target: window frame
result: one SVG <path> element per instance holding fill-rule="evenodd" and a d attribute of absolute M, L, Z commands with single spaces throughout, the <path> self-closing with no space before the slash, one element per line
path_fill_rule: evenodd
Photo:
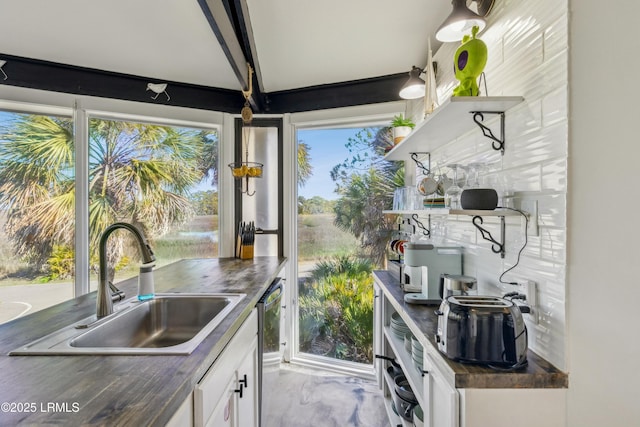
<path fill-rule="evenodd" d="M 0 110 L 15 113 L 58 116 L 71 118 L 73 122 L 75 157 L 75 271 L 73 296 L 77 297 L 89 293 L 89 247 L 88 176 L 89 120 L 93 118 L 126 121 L 136 121 L 152 124 L 217 130 L 219 141 L 219 158 L 218 171 L 223 163 L 224 148 L 224 113 L 177 107 L 158 105 L 149 105 L 124 101 L 89 97 L 81 97 L 22 88 L 2 87 L 0 91 Z M 223 200 L 223 189 L 226 183 L 221 173 L 218 185 L 220 200 Z M 223 227 L 223 218 L 219 216 L 219 227 Z M 220 253 L 222 257 L 222 247 Z"/>
<path fill-rule="evenodd" d="M 285 254 L 288 259 L 286 270 L 289 285 L 285 290 L 287 306 L 292 308 L 285 325 L 285 341 L 290 344 L 286 344 L 284 358 L 291 363 L 343 373 L 365 378 L 374 378 L 374 365 L 369 366 L 354 362 L 332 359 L 300 352 L 298 324 L 299 313 L 297 281 L 298 277 L 297 229 L 298 169 L 297 160 L 298 130 L 310 130 L 376 126 L 390 123 L 394 116 L 405 111 L 406 105 L 402 101 L 389 103 L 296 113 L 285 115 L 285 123 L 289 130 L 289 137 L 285 143 L 285 162 L 286 186 L 285 191 L 292 199 L 285 201 L 286 247 Z"/>

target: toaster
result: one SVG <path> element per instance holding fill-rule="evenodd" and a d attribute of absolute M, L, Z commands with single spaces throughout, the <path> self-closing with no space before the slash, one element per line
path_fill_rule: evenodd
<path fill-rule="evenodd" d="M 449 358 L 459 362 L 465 362 L 476 363 L 508 368 L 518 367 L 526 364 L 527 351 L 528 347 L 526 326 L 521 311 L 513 302 L 499 297 L 489 296 L 472 296 L 456 295 L 447 297 L 441 304 L 437 312 L 438 320 L 436 339 L 439 351 Z"/>

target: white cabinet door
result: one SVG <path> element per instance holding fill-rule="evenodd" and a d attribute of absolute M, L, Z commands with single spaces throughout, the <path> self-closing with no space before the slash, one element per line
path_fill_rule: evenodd
<path fill-rule="evenodd" d="M 179 408 L 174 414 L 165 427 L 193 427 L 193 394 L 189 394 L 187 398 Z"/>
<path fill-rule="evenodd" d="M 224 388 L 225 391 L 215 407 L 214 406 L 213 411 L 206 423 L 206 427 L 238 427 L 238 415 L 236 403 L 237 402 L 236 391 L 237 381 L 234 374 Z"/>
<path fill-rule="evenodd" d="M 257 336 L 247 351 L 246 355 L 238 368 L 236 372 L 237 384 L 237 388 L 242 390 L 241 394 L 236 395 L 238 403 L 238 427 L 258 427 L 258 386 L 257 382 L 258 378 L 257 351 Z"/>
<path fill-rule="evenodd" d="M 212 426 L 238 426 L 257 427 L 257 419 L 257 316 L 255 308 L 194 390 L 194 423 L 195 427 Z M 243 418 L 241 423 L 237 413 L 242 400 L 243 412 L 251 409 L 250 415 Z M 245 372 L 250 389 L 245 390 L 244 379 Z M 243 398 L 239 399 L 242 391 Z"/>
<path fill-rule="evenodd" d="M 445 380 L 444 376 L 439 370 L 429 354 L 425 352 L 424 359 L 424 370 L 428 372 L 424 378 L 425 400 L 428 404 L 428 411 L 424 409 L 425 415 L 425 427 L 458 427 L 459 423 L 459 406 L 458 391 Z"/>

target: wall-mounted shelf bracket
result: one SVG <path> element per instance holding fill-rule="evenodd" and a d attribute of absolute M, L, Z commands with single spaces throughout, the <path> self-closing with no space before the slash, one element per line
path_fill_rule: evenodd
<path fill-rule="evenodd" d="M 422 170 L 425 175 L 427 175 L 430 173 L 431 165 L 431 157 L 430 153 L 425 153 L 412 152 L 410 155 L 411 159 L 415 162 L 418 169 Z M 419 160 L 418 159 L 418 155 L 427 155 L 427 160 L 428 166 L 426 166 Z"/>
<path fill-rule="evenodd" d="M 501 258 L 505 258 L 505 247 L 504 243 L 506 226 L 505 223 L 505 217 L 500 215 L 500 242 L 495 239 L 488 230 L 482 227 L 483 221 L 483 217 L 477 215 L 472 218 L 472 222 L 474 226 L 478 229 L 481 234 L 483 239 L 488 241 L 492 243 L 491 249 L 495 254 L 500 254 Z"/>
<path fill-rule="evenodd" d="M 501 154 L 504 155 L 505 147 L 505 113 L 496 111 L 472 111 L 473 117 L 474 122 L 480 127 L 482 131 L 484 136 L 492 140 L 492 148 L 497 151 L 501 151 Z M 500 115 L 500 138 L 496 137 L 491 129 L 483 123 L 485 114 Z"/>
<path fill-rule="evenodd" d="M 426 226 L 418 219 L 418 214 L 413 214 L 411 218 L 415 224 L 416 227 L 422 231 L 423 235 L 429 237 L 431 233 L 430 234 L 431 222 L 431 217 L 429 214 L 428 219 L 428 226 L 424 227 Z"/>

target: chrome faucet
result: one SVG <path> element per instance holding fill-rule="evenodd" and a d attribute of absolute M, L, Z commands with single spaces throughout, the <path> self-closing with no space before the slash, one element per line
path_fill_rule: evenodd
<path fill-rule="evenodd" d="M 103 233 L 99 243 L 99 281 L 97 293 L 96 310 L 97 319 L 104 317 L 113 313 L 113 303 L 110 290 L 112 285 L 108 282 L 107 275 L 107 241 L 112 232 L 121 228 L 129 230 L 135 237 L 139 245 L 143 260 L 143 264 L 148 264 L 156 260 L 155 256 L 152 250 L 141 231 L 136 227 L 130 224 L 122 222 L 111 224 Z"/>

